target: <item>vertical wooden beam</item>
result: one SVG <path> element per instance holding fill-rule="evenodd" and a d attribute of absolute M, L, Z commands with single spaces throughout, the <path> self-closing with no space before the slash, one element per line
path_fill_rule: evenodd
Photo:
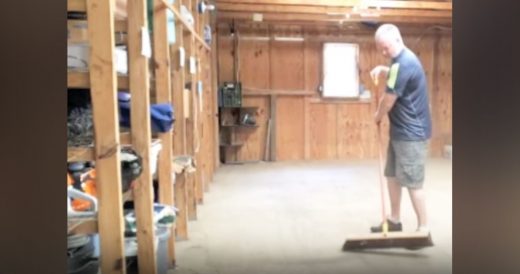
<path fill-rule="evenodd" d="M 212 13 L 212 26 L 215 30 L 212 41 L 213 47 L 211 59 L 212 65 L 212 76 L 213 108 L 213 115 L 214 113 L 213 122 L 213 132 L 214 136 L 213 141 L 214 163 L 214 169 L 216 170 L 220 165 L 219 135 L 218 110 L 218 97 L 219 87 L 218 83 L 219 79 L 218 68 L 218 59 L 219 51 L 218 40 L 219 38 L 215 15 Z"/>
<path fill-rule="evenodd" d="M 106 274 L 126 273 L 124 250 L 124 221 L 123 217 L 121 179 L 119 132 L 116 78 L 114 52 L 114 1 L 94 0 L 87 0 L 88 24 L 88 35 L 91 46 L 90 53 L 90 80 L 95 140 L 96 170 L 97 176 L 96 181 L 99 199 L 98 226 L 100 241 L 101 271 Z"/>
<path fill-rule="evenodd" d="M 153 24 L 154 52 L 155 78 L 157 102 L 162 103 L 172 104 L 171 78 L 170 57 L 168 45 L 167 16 L 167 9 L 160 9 L 163 5 L 162 0 L 154 0 L 154 6 L 156 11 L 153 18 L 154 22 Z M 160 203 L 173 206 L 174 204 L 174 174 L 172 169 L 173 143 L 172 130 L 159 134 L 162 145 L 162 149 L 159 155 L 158 169 L 159 189 L 159 199 Z M 175 267 L 175 227 L 171 226 L 171 236 L 168 241 L 168 256 L 170 265 Z"/>
<path fill-rule="evenodd" d="M 196 130 L 196 134 L 195 136 L 196 140 L 195 144 L 194 155 L 197 160 L 198 167 L 196 172 L 195 187 L 195 197 L 196 203 L 200 204 L 203 202 L 204 188 L 204 172 L 205 164 L 203 159 L 201 156 L 201 152 L 203 148 L 202 124 L 204 119 L 202 109 L 203 108 L 200 104 L 203 94 L 198 92 L 198 83 L 201 79 L 201 63 L 197 62 L 197 66 L 192 88 L 194 95 L 195 102 L 194 103 L 194 112 L 196 119 L 194 121 Z M 194 30 L 201 36 L 201 15 L 198 11 L 198 0 L 192 0 L 192 13 L 195 19 Z M 196 62 L 200 60 L 203 53 L 201 49 L 203 47 L 198 43 L 193 45 L 193 50 Z"/>
<path fill-rule="evenodd" d="M 271 95 L 270 98 L 271 123 L 270 144 L 270 160 L 272 161 L 276 161 L 277 157 L 276 143 L 276 139 L 277 130 L 276 132 L 277 122 L 276 116 L 277 108 L 277 103 L 276 105 L 277 99 L 277 95 Z"/>
<path fill-rule="evenodd" d="M 439 90 L 439 64 L 439 51 L 440 35 L 436 34 L 433 39 L 434 41 L 432 61 L 432 86 L 428 87 L 431 91 L 431 98 L 429 98 L 430 102 L 430 109 L 433 122 L 433 136 L 432 141 L 433 149 L 430 149 L 430 153 L 434 156 L 442 156 L 444 143 L 441 139 L 441 136 L 438 129 L 441 128 L 434 122 L 439 121 L 439 112 L 437 106 Z"/>
<path fill-rule="evenodd" d="M 196 74 L 190 74 L 190 57 L 194 57 L 195 38 L 189 32 L 185 37 L 185 41 L 187 63 L 185 67 L 188 72 L 187 78 L 190 83 L 191 81 L 191 87 L 188 93 L 189 99 L 189 116 L 186 120 L 186 135 L 187 153 L 195 158 L 195 129 L 196 125 L 194 119 L 196 109 L 194 108 L 196 101 L 195 94 Z M 187 175 L 187 204 L 188 220 L 196 220 L 196 207 L 195 190 L 197 175 L 196 177 L 197 172 Z M 191 9 L 192 5 L 191 6 L 192 1 L 189 0 L 184 2 L 186 8 Z M 200 169 L 197 165 L 196 170 Z"/>
<path fill-rule="evenodd" d="M 304 155 L 304 159 L 306 160 L 310 160 L 311 156 L 310 149 L 310 110 L 311 106 L 310 105 L 309 98 L 305 96 L 303 99 L 304 99 L 304 150 L 305 148 Z"/>
<path fill-rule="evenodd" d="M 184 27 L 176 18 L 176 43 L 170 47 L 172 58 L 173 80 L 172 87 L 173 97 L 176 119 L 174 126 L 173 138 L 174 142 L 173 147 L 173 153 L 176 155 L 186 155 L 187 151 L 186 144 L 186 118 L 184 115 L 184 98 L 185 94 L 184 90 L 185 80 L 185 67 L 180 66 L 181 62 L 185 63 L 185 59 L 181 61 L 180 56 L 181 47 L 183 50 L 184 41 L 183 37 Z M 185 240 L 188 238 L 187 223 L 187 206 L 186 199 L 187 195 L 186 180 L 186 174 L 184 173 L 177 175 L 174 187 L 175 199 L 175 205 L 178 210 L 176 221 L 176 238 L 179 240 Z M 181 1 L 175 1 L 174 6 L 180 11 Z"/>
<path fill-rule="evenodd" d="M 144 37 L 143 32 L 148 31 L 146 1 L 142 0 L 128 0 L 127 4 L 128 12 L 128 26 L 129 80 L 131 96 L 131 130 L 133 147 L 138 155 L 142 156 L 142 163 L 143 167 L 141 175 L 137 178 L 134 190 L 135 211 L 137 219 L 137 233 L 138 249 L 139 273 L 157 273 L 156 261 L 155 236 L 153 217 L 153 193 L 152 176 L 150 166 L 151 129 L 150 118 L 150 105 L 149 90 L 150 92 L 148 58 L 142 54 Z M 152 41 L 144 41 L 144 43 L 149 43 Z"/>

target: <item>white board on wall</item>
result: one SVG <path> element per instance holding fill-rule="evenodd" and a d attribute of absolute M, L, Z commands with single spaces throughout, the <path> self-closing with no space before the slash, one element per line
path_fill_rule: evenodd
<path fill-rule="evenodd" d="M 358 64 L 359 48 L 357 44 L 341 43 L 324 43 L 323 48 L 323 90 L 322 95 L 323 97 L 344 98 L 359 98 L 359 71 Z"/>

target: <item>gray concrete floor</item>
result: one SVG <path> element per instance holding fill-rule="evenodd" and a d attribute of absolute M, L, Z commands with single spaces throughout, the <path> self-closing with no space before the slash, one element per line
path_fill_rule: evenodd
<path fill-rule="evenodd" d="M 400 249 L 390 249 L 352 253 L 340 251 L 347 235 L 367 232 L 370 225 L 380 223 L 381 213 L 377 161 L 331 161 L 263 163 L 234 166 L 222 166 L 218 171 L 203 204 L 198 207 L 198 220 L 189 223 L 189 240 L 177 242 L 177 268 L 169 273 L 176 274 L 223 274 L 292 273 L 296 274 L 321 273 L 451 273 L 452 259 L 452 198 L 451 161 L 444 159 L 430 159 L 427 164 L 425 187 L 427 194 L 427 203 L 434 247 L 416 251 Z M 417 225 L 408 194 L 403 191 L 402 218 L 405 231 L 413 231 Z"/>

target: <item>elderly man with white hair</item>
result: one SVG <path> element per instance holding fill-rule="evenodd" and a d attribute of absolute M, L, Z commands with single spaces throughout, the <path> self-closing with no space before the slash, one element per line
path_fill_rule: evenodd
<path fill-rule="evenodd" d="M 391 206 L 391 214 L 387 217 L 388 231 L 402 231 L 402 226 L 400 218 L 401 192 L 403 187 L 407 187 L 417 219 L 417 231 L 428 231 L 427 216 L 423 186 L 425 171 L 425 162 L 428 150 L 428 141 L 431 136 L 431 118 L 428 95 L 427 82 L 424 70 L 417 56 L 409 49 L 405 45 L 398 28 L 391 24 L 382 24 L 375 33 L 375 42 L 378 50 L 382 55 L 390 60 L 390 66 L 377 66 L 369 73 L 376 83 L 380 76 L 386 76 L 386 91 L 379 103 L 375 117 L 375 121 L 378 126 L 385 115 L 388 115 L 390 122 L 390 137 L 384 174 L 387 179 Z M 382 232 L 382 225 L 371 227 L 371 232 Z"/>

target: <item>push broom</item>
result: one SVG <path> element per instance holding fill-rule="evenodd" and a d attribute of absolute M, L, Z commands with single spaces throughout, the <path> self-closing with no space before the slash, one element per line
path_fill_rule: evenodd
<path fill-rule="evenodd" d="M 377 138 L 379 157 L 379 175 L 382 211 L 382 233 L 373 233 L 361 235 L 352 235 L 348 237 L 343 246 L 343 251 L 381 248 L 386 248 L 401 247 L 412 250 L 433 246 L 431 235 L 429 232 L 389 232 L 386 214 L 386 210 L 384 190 L 386 186 L 386 181 L 384 181 L 382 140 L 380 124 L 377 124 Z M 374 79 L 375 83 L 377 87 L 377 79 Z"/>

